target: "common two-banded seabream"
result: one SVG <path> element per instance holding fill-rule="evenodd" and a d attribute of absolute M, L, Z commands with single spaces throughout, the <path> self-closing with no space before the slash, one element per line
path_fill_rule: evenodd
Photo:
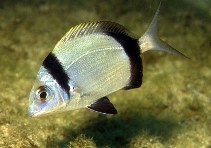
<path fill-rule="evenodd" d="M 137 38 L 133 35 L 125 28 L 117 23 L 106 21 L 83 23 L 74 27 L 72 27 L 56 45 L 54 49 L 45 59 L 38 72 L 36 80 L 30 94 L 29 105 L 29 116 L 38 116 L 50 113 L 79 109 L 84 107 L 100 113 L 109 114 L 115 114 L 118 112 L 106 96 L 120 89 L 131 89 L 140 87 L 142 83 L 142 77 L 143 73 L 142 68 L 142 60 L 140 56 L 142 53 L 148 50 L 159 50 L 185 56 L 184 55 L 157 37 L 157 28 L 159 11 L 159 7 L 148 29 L 142 37 Z"/>

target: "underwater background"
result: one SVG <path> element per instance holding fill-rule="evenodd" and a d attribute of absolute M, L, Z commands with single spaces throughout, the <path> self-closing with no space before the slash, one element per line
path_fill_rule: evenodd
<path fill-rule="evenodd" d="M 118 114 L 114 116 L 110 115 L 101 115 L 86 109 L 82 109 L 38 118 L 32 118 L 27 115 L 29 93 L 33 85 L 38 70 L 42 62 L 62 36 L 73 26 L 82 22 L 103 20 L 114 21 L 123 25 L 136 35 L 141 36 L 146 30 L 154 15 L 160 1 L 156 0 L 109 0 L 105 1 L 91 0 L 57 0 L 0 0 L 0 104 L 0 147 L 19 147 L 28 148 L 47 147 L 51 148 L 58 147 L 128 147 L 134 148 L 145 147 L 161 147 L 186 147 L 190 148 L 194 147 L 211 148 L 211 0 L 162 0 L 159 25 L 159 34 L 161 38 L 192 59 L 190 60 L 182 57 L 156 51 L 144 53 L 142 56 L 144 69 L 143 70 L 143 83 L 141 88 L 125 91 L 123 89 L 108 96 L 118 110 Z"/>

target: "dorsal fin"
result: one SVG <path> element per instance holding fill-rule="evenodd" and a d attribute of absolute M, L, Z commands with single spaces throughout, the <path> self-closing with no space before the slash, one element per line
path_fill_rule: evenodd
<path fill-rule="evenodd" d="M 132 35 L 125 27 L 117 23 L 108 21 L 100 21 L 98 22 L 94 22 L 82 23 L 71 28 L 62 38 L 57 44 L 58 46 L 58 44 L 66 42 L 78 37 L 80 37 L 88 35 L 95 33 L 112 33 L 117 34 Z"/>

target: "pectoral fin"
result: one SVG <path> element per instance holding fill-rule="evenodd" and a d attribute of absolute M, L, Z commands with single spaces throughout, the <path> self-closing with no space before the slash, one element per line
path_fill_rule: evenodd
<path fill-rule="evenodd" d="M 98 99 L 98 100 L 88 106 L 87 107 L 87 108 L 100 113 L 105 114 L 117 114 L 117 111 L 114 106 L 109 100 L 107 97 L 105 97 Z"/>

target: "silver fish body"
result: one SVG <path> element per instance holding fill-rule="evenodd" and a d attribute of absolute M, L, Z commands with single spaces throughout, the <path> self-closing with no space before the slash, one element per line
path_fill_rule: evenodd
<path fill-rule="evenodd" d="M 98 22 L 83 23 L 70 29 L 62 39 L 57 44 L 52 52 L 45 59 L 39 71 L 34 85 L 30 94 L 29 113 L 32 116 L 37 116 L 49 113 L 67 111 L 86 107 L 97 112 L 109 114 L 116 114 L 117 112 L 113 105 L 106 96 L 120 89 L 131 89 L 140 87 L 142 82 L 142 62 L 140 54 L 148 50 L 160 50 L 182 55 L 181 53 L 162 41 L 157 37 L 157 23 L 159 7 L 150 26 L 146 33 L 140 39 L 134 38 L 129 31 L 122 26 L 116 23 L 104 21 Z"/>

